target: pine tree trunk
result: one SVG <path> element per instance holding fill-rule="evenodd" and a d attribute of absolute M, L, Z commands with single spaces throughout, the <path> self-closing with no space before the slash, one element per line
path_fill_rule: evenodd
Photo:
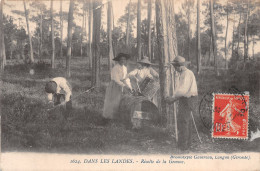
<path fill-rule="evenodd" d="M 42 57 L 42 40 L 43 38 L 42 33 L 42 29 L 43 25 L 42 27 L 43 16 L 43 12 L 41 9 L 41 13 L 40 26 L 40 41 L 39 54 L 40 61 Z"/>
<path fill-rule="evenodd" d="M 234 44 L 235 30 L 235 23 L 233 20 L 233 26 L 232 39 L 232 51 L 231 56 L 233 59 L 234 53 Z"/>
<path fill-rule="evenodd" d="M 61 43 L 60 50 L 60 56 L 61 60 L 63 61 L 63 42 L 62 44 L 63 40 L 63 13 L 62 4 L 62 0 L 60 0 L 60 39 Z M 62 64 L 64 63 L 62 61 Z"/>
<path fill-rule="evenodd" d="M 92 31 L 93 25 L 92 27 L 93 17 L 93 12 L 92 8 L 93 8 L 92 0 L 90 0 L 89 3 L 89 49 L 88 47 L 89 53 L 88 52 L 89 56 L 89 68 L 92 69 L 92 62 L 93 64 L 92 59 L 93 59 L 92 54 Z"/>
<path fill-rule="evenodd" d="M 0 41 L 1 39 L 0 43 L 1 49 L 0 47 L 0 52 L 1 66 L 1 70 L 4 70 L 5 65 L 5 61 L 4 48 L 5 48 L 4 45 L 4 34 L 3 19 L 3 0 L 1 0 L 0 9 Z"/>
<path fill-rule="evenodd" d="M 30 62 L 34 63 L 33 49 L 32 44 L 31 36 L 29 24 L 28 13 L 26 7 L 26 5 L 25 0 L 23 0 L 25 15 L 26 21 L 28 34 L 30 46 Z"/>
<path fill-rule="evenodd" d="M 51 0 L 51 32 L 52 46 L 52 53 L 51 64 L 52 68 L 55 68 L 55 50 L 54 35 L 54 28 L 53 13 L 53 0 Z"/>
<path fill-rule="evenodd" d="M 127 24 L 126 35 L 126 45 L 128 48 L 129 44 L 129 40 L 130 28 L 130 14 L 131 0 L 129 1 L 128 12 Z"/>
<path fill-rule="evenodd" d="M 255 40 L 255 36 L 253 34 L 253 39 L 252 52 L 252 57 L 254 61 L 254 50 Z"/>
<path fill-rule="evenodd" d="M 211 61 L 212 47 L 212 38 L 210 34 L 210 40 L 209 53 L 208 62 L 208 66 L 211 66 Z"/>
<path fill-rule="evenodd" d="M 112 38 L 112 21 L 111 23 L 112 19 L 111 21 L 112 15 L 112 3 L 110 0 L 108 3 L 107 19 L 107 29 L 108 41 L 108 45 L 109 55 L 108 60 L 109 72 L 110 72 L 114 64 L 113 65 L 113 60 L 112 60 L 114 57 L 113 51 Z"/>
<path fill-rule="evenodd" d="M 240 42 L 240 31 L 241 17 L 241 13 L 240 11 L 240 16 L 238 26 L 238 38 L 237 51 L 237 62 L 239 60 L 239 56 Z"/>
<path fill-rule="evenodd" d="M 225 43 L 225 67 L 226 71 L 228 68 L 227 53 L 227 37 L 228 33 L 229 21 L 229 17 L 228 4 L 228 0 L 227 2 L 227 16 L 226 21 L 227 19 L 226 28 Z"/>
<path fill-rule="evenodd" d="M 201 66 L 201 52 L 200 37 L 200 0 L 197 0 L 197 73 L 200 74 Z"/>
<path fill-rule="evenodd" d="M 99 79 L 100 73 L 100 47 L 99 45 L 100 41 L 100 37 L 101 19 L 101 11 L 102 5 L 101 7 L 102 1 L 100 0 L 95 0 L 93 3 L 93 9 L 95 9 L 93 12 L 93 58 L 92 75 L 92 86 L 94 86 L 98 88 L 100 87 L 100 77 Z"/>
<path fill-rule="evenodd" d="M 191 30 L 190 32 L 191 29 L 190 28 L 191 23 L 190 25 L 190 2 L 191 4 L 190 0 L 188 0 L 188 61 L 190 61 L 190 41 L 191 37 L 190 36 L 191 32 L 190 34 Z"/>
<path fill-rule="evenodd" d="M 173 125 L 173 121 L 176 117 L 176 104 L 172 105 L 166 105 L 165 101 L 165 97 L 171 96 L 176 86 L 175 75 L 173 71 L 173 67 L 169 63 L 178 55 L 177 48 L 176 29 L 175 24 L 174 1 L 170 0 L 156 0 L 156 18 L 157 36 L 159 60 L 160 63 L 159 68 L 160 82 L 161 104 L 161 112 L 167 120 L 167 127 L 171 129 Z M 165 65 L 171 66 L 164 72 Z M 177 127 L 177 124 L 174 125 Z M 174 119 L 173 118 L 174 115 Z"/>
<path fill-rule="evenodd" d="M 141 44 L 141 0 L 138 0 L 137 15 L 137 43 L 138 59 L 140 60 L 142 55 Z"/>
<path fill-rule="evenodd" d="M 152 8 L 152 0 L 148 0 L 148 56 L 151 62 L 152 51 L 151 53 L 151 45 L 152 47 L 151 40 L 152 42 L 151 37 L 151 22 Z"/>
<path fill-rule="evenodd" d="M 211 28 L 212 45 L 213 54 L 214 58 L 214 65 L 215 71 L 217 74 L 218 76 L 218 62 L 217 55 L 216 51 L 217 53 L 216 40 L 215 24 L 214 13 L 213 7 L 214 3 L 213 5 L 213 0 L 210 0 L 210 8 Z"/>
<path fill-rule="evenodd" d="M 74 4 L 74 0 L 70 0 L 69 10 L 68 17 L 68 29 L 67 44 L 67 48 L 66 65 L 66 71 L 67 77 L 70 77 L 71 76 L 70 69 L 70 63 L 72 52 L 72 32 L 73 18 Z"/>
<path fill-rule="evenodd" d="M 249 0 L 247 2 L 247 11 L 245 21 L 245 25 L 244 40 L 244 63 L 248 58 L 248 28 L 247 30 L 248 24 L 249 9 Z"/>
<path fill-rule="evenodd" d="M 3 39 L 2 43 L 3 51 L 3 61 L 4 67 L 7 63 L 6 62 L 6 50 L 5 45 L 4 34 L 2 34 L 2 39 Z"/>
<path fill-rule="evenodd" d="M 83 50 L 83 45 L 82 47 L 83 41 L 84 27 L 84 25 L 85 17 L 84 19 L 85 15 L 85 11 L 83 6 L 83 8 L 82 22 L 81 32 L 80 45 L 80 55 L 82 58 Z"/>

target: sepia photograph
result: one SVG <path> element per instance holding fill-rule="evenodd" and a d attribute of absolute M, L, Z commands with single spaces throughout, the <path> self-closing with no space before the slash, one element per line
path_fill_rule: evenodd
<path fill-rule="evenodd" d="M 222 163 L 226 170 L 260 170 L 260 0 L 254 0 L 0 0 L 0 93 L 1 149 L 0 170 L 78 170 L 145 170 L 149 166 L 153 169 L 162 167 L 166 170 L 223 170 Z M 205 169 L 209 160 L 209 169 Z M 195 161 L 198 166 L 194 167 Z"/>

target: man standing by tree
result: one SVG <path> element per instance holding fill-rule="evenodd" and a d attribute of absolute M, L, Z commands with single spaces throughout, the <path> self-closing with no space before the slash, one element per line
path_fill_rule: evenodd
<path fill-rule="evenodd" d="M 196 98 L 195 98 L 198 94 L 196 80 L 194 75 L 192 71 L 186 68 L 186 64 L 189 62 L 186 62 L 184 57 L 178 56 L 177 56 L 171 64 L 173 65 L 175 69 L 179 74 L 179 84 L 173 93 L 172 97 L 167 97 L 166 100 L 167 103 L 172 103 L 177 100 L 179 100 L 179 111 L 177 115 L 178 137 L 179 137 L 178 144 L 178 148 L 182 150 L 186 150 L 189 148 L 191 141 L 191 120 L 192 122 L 191 113 L 193 111 L 195 111 L 194 102 L 196 102 Z"/>

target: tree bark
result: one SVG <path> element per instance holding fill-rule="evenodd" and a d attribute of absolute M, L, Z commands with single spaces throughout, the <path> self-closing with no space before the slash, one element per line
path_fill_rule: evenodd
<path fill-rule="evenodd" d="M 209 53 L 208 62 L 208 66 L 211 66 L 211 61 L 212 47 L 212 38 L 210 34 L 210 42 Z"/>
<path fill-rule="evenodd" d="M 1 0 L 0 9 L 0 41 L 1 39 L 0 46 L 1 46 L 0 50 L 1 66 L 1 70 L 4 70 L 5 64 L 5 59 L 6 61 L 5 57 L 4 52 L 5 54 L 4 47 L 5 49 L 4 44 L 4 34 L 3 19 L 3 0 Z"/>
<path fill-rule="evenodd" d="M 241 13 L 240 11 L 240 16 L 238 26 L 238 38 L 237 51 L 237 62 L 239 60 L 239 56 L 240 42 L 240 31 L 241 17 Z"/>
<path fill-rule="evenodd" d="M 51 0 L 51 32 L 52 46 L 52 53 L 51 64 L 52 68 L 55 68 L 55 50 L 54 35 L 54 28 L 53 13 L 53 0 Z"/>
<path fill-rule="evenodd" d="M 130 14 L 131 0 L 129 1 L 128 12 L 127 26 L 126 33 L 126 45 L 128 48 L 129 44 L 129 40 L 130 28 Z"/>
<path fill-rule="evenodd" d="M 137 19 L 137 43 L 138 59 L 140 60 L 142 55 L 141 52 L 141 0 L 138 0 Z"/>
<path fill-rule="evenodd" d="M 176 120 L 176 105 L 166 105 L 165 101 L 165 97 L 171 96 L 176 86 L 175 75 L 173 71 L 173 67 L 169 63 L 178 55 L 177 48 L 176 29 L 175 24 L 174 1 L 170 0 L 156 0 L 156 18 L 157 36 L 159 59 L 160 90 L 161 96 L 161 112 L 167 120 L 167 127 L 170 128 L 173 126 L 173 117 L 174 115 Z M 165 65 L 169 65 L 169 69 L 165 70 Z"/>
<path fill-rule="evenodd" d="M 228 33 L 229 21 L 229 13 L 228 9 L 229 11 L 228 6 L 228 0 L 227 3 L 227 13 L 226 18 L 227 16 L 226 21 L 227 19 L 226 23 L 227 21 L 226 25 L 226 29 L 225 42 L 225 68 L 227 71 L 228 67 L 227 54 L 227 37 Z"/>
<path fill-rule="evenodd" d="M 200 37 L 200 0 L 197 0 L 197 73 L 200 74 L 201 66 L 201 52 Z"/>
<path fill-rule="evenodd" d="M 81 33 L 80 44 L 80 55 L 82 58 L 83 50 L 83 41 L 84 27 L 85 15 L 85 11 L 84 6 L 83 4 L 83 8 L 82 21 Z"/>
<path fill-rule="evenodd" d="M 249 9 L 249 0 L 247 0 L 247 11 L 245 21 L 245 25 L 244 40 L 244 63 L 248 58 L 248 28 L 247 30 L 248 24 Z"/>
<path fill-rule="evenodd" d="M 254 50 L 255 40 L 255 36 L 253 34 L 253 39 L 252 52 L 252 57 L 254 61 L 254 56 L 255 58 L 254 54 Z"/>
<path fill-rule="evenodd" d="M 89 53 L 88 52 L 89 56 L 89 68 L 92 69 L 92 62 L 93 64 L 92 60 L 93 56 L 92 58 L 92 29 L 93 25 L 92 27 L 93 17 L 93 7 L 92 0 L 90 0 L 89 3 L 89 49 L 88 47 Z"/>
<path fill-rule="evenodd" d="M 100 37 L 101 19 L 101 11 L 102 5 L 101 7 L 102 1 L 100 0 L 95 0 L 93 3 L 93 58 L 92 75 L 92 86 L 94 86 L 98 88 L 100 87 L 100 77 L 99 79 L 100 73 L 100 47 L 99 45 L 100 41 Z"/>
<path fill-rule="evenodd" d="M 62 4 L 62 0 L 60 0 L 60 39 L 61 43 L 60 50 L 60 57 L 63 62 L 63 13 Z"/>
<path fill-rule="evenodd" d="M 112 21 L 111 23 L 112 19 L 111 21 L 112 15 L 112 3 L 110 0 L 108 3 L 107 18 L 107 29 L 108 41 L 108 45 L 109 55 L 108 60 L 109 72 L 110 72 L 114 64 L 113 65 L 113 60 L 112 60 L 114 57 L 113 51 L 112 38 Z"/>
<path fill-rule="evenodd" d="M 214 59 L 214 68 L 216 73 L 218 74 L 218 61 L 216 51 L 217 51 L 216 42 L 215 24 L 214 15 L 213 4 L 214 6 L 213 1 L 214 0 L 210 0 L 210 8 L 211 28 L 212 43 L 212 47 Z"/>
<path fill-rule="evenodd" d="M 235 42 L 234 44 L 235 40 L 234 42 L 235 38 L 234 40 L 235 36 L 235 23 L 233 20 L 233 26 L 232 39 L 232 52 L 231 56 L 233 59 L 234 53 L 234 46 Z"/>
<path fill-rule="evenodd" d="M 148 56 L 151 62 L 152 51 L 151 53 L 151 45 L 152 47 L 151 40 L 152 42 L 151 37 L 151 22 L 152 8 L 152 0 L 148 0 L 148 18 L 147 16 L 148 20 Z"/>
<path fill-rule="evenodd" d="M 70 77 L 71 76 L 70 69 L 71 51 L 72 53 L 72 30 L 73 18 L 74 4 L 74 0 L 70 0 L 69 10 L 68 17 L 68 28 L 67 45 L 67 49 L 66 66 L 66 71 L 67 77 Z"/>
<path fill-rule="evenodd" d="M 190 4 L 191 6 L 190 2 L 191 4 L 190 0 L 188 0 L 188 61 L 190 61 L 190 38 L 191 40 L 190 34 L 191 30 L 190 32 L 190 24 L 191 26 L 190 21 Z"/>
<path fill-rule="evenodd" d="M 26 21 L 28 34 L 30 46 L 30 62 L 34 63 L 33 49 L 32 44 L 31 36 L 30 29 L 29 25 L 28 12 L 26 8 L 26 5 L 25 0 L 23 0 L 25 15 Z"/>
<path fill-rule="evenodd" d="M 41 9 L 41 13 L 40 26 L 40 41 L 39 54 L 40 61 L 42 57 L 42 38 L 43 40 L 42 31 L 42 26 L 43 28 L 42 24 L 43 16 L 43 12 Z"/>

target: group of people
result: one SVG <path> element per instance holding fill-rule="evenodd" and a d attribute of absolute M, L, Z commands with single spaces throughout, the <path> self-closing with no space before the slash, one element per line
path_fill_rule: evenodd
<path fill-rule="evenodd" d="M 152 64 L 146 56 L 141 60 L 137 62 L 137 68 L 132 71 L 128 73 L 126 65 L 129 58 L 130 60 L 130 54 L 120 53 L 113 59 L 116 63 L 111 71 L 111 80 L 106 90 L 103 112 L 102 116 L 103 116 L 105 123 L 111 120 L 115 119 L 120 115 L 119 110 L 119 105 L 121 100 L 124 93 L 132 93 L 136 90 L 132 87 L 130 79 L 136 79 L 137 84 L 141 84 L 145 78 L 156 79 L 158 80 L 159 74 L 152 68 Z M 166 103 L 173 103 L 179 99 L 179 105 L 177 117 L 178 129 L 178 135 L 179 139 L 177 145 L 181 150 L 185 150 L 190 147 L 191 139 L 191 124 L 192 126 L 191 112 L 194 112 L 194 104 L 197 94 L 198 96 L 197 85 L 196 80 L 193 72 L 186 67 L 188 63 L 183 57 L 177 56 L 171 63 L 179 74 L 178 81 L 179 83 L 171 97 L 166 97 Z M 45 89 L 48 94 L 49 103 L 53 103 L 53 99 L 57 100 L 54 103 L 59 104 L 59 95 L 63 89 L 65 97 L 65 103 L 69 103 L 72 95 L 71 87 L 65 78 L 58 77 L 53 79 L 47 83 Z"/>
<path fill-rule="evenodd" d="M 137 69 L 135 69 L 129 73 L 127 73 L 126 61 L 130 58 L 130 55 L 122 53 L 119 53 L 113 60 L 117 62 L 116 63 L 111 72 L 111 81 L 109 85 L 106 90 L 105 100 L 104 103 L 103 116 L 104 118 L 109 120 L 118 118 L 119 112 L 118 114 L 119 106 L 120 102 L 123 94 L 125 93 L 138 91 L 138 88 L 137 90 L 132 87 L 130 79 L 135 79 L 137 84 L 138 85 L 139 85 L 143 82 L 146 77 L 151 78 L 149 79 L 159 78 L 159 76 L 157 72 L 151 67 L 152 63 L 151 64 L 147 57 L 145 57 L 141 60 L 137 62 Z"/>

